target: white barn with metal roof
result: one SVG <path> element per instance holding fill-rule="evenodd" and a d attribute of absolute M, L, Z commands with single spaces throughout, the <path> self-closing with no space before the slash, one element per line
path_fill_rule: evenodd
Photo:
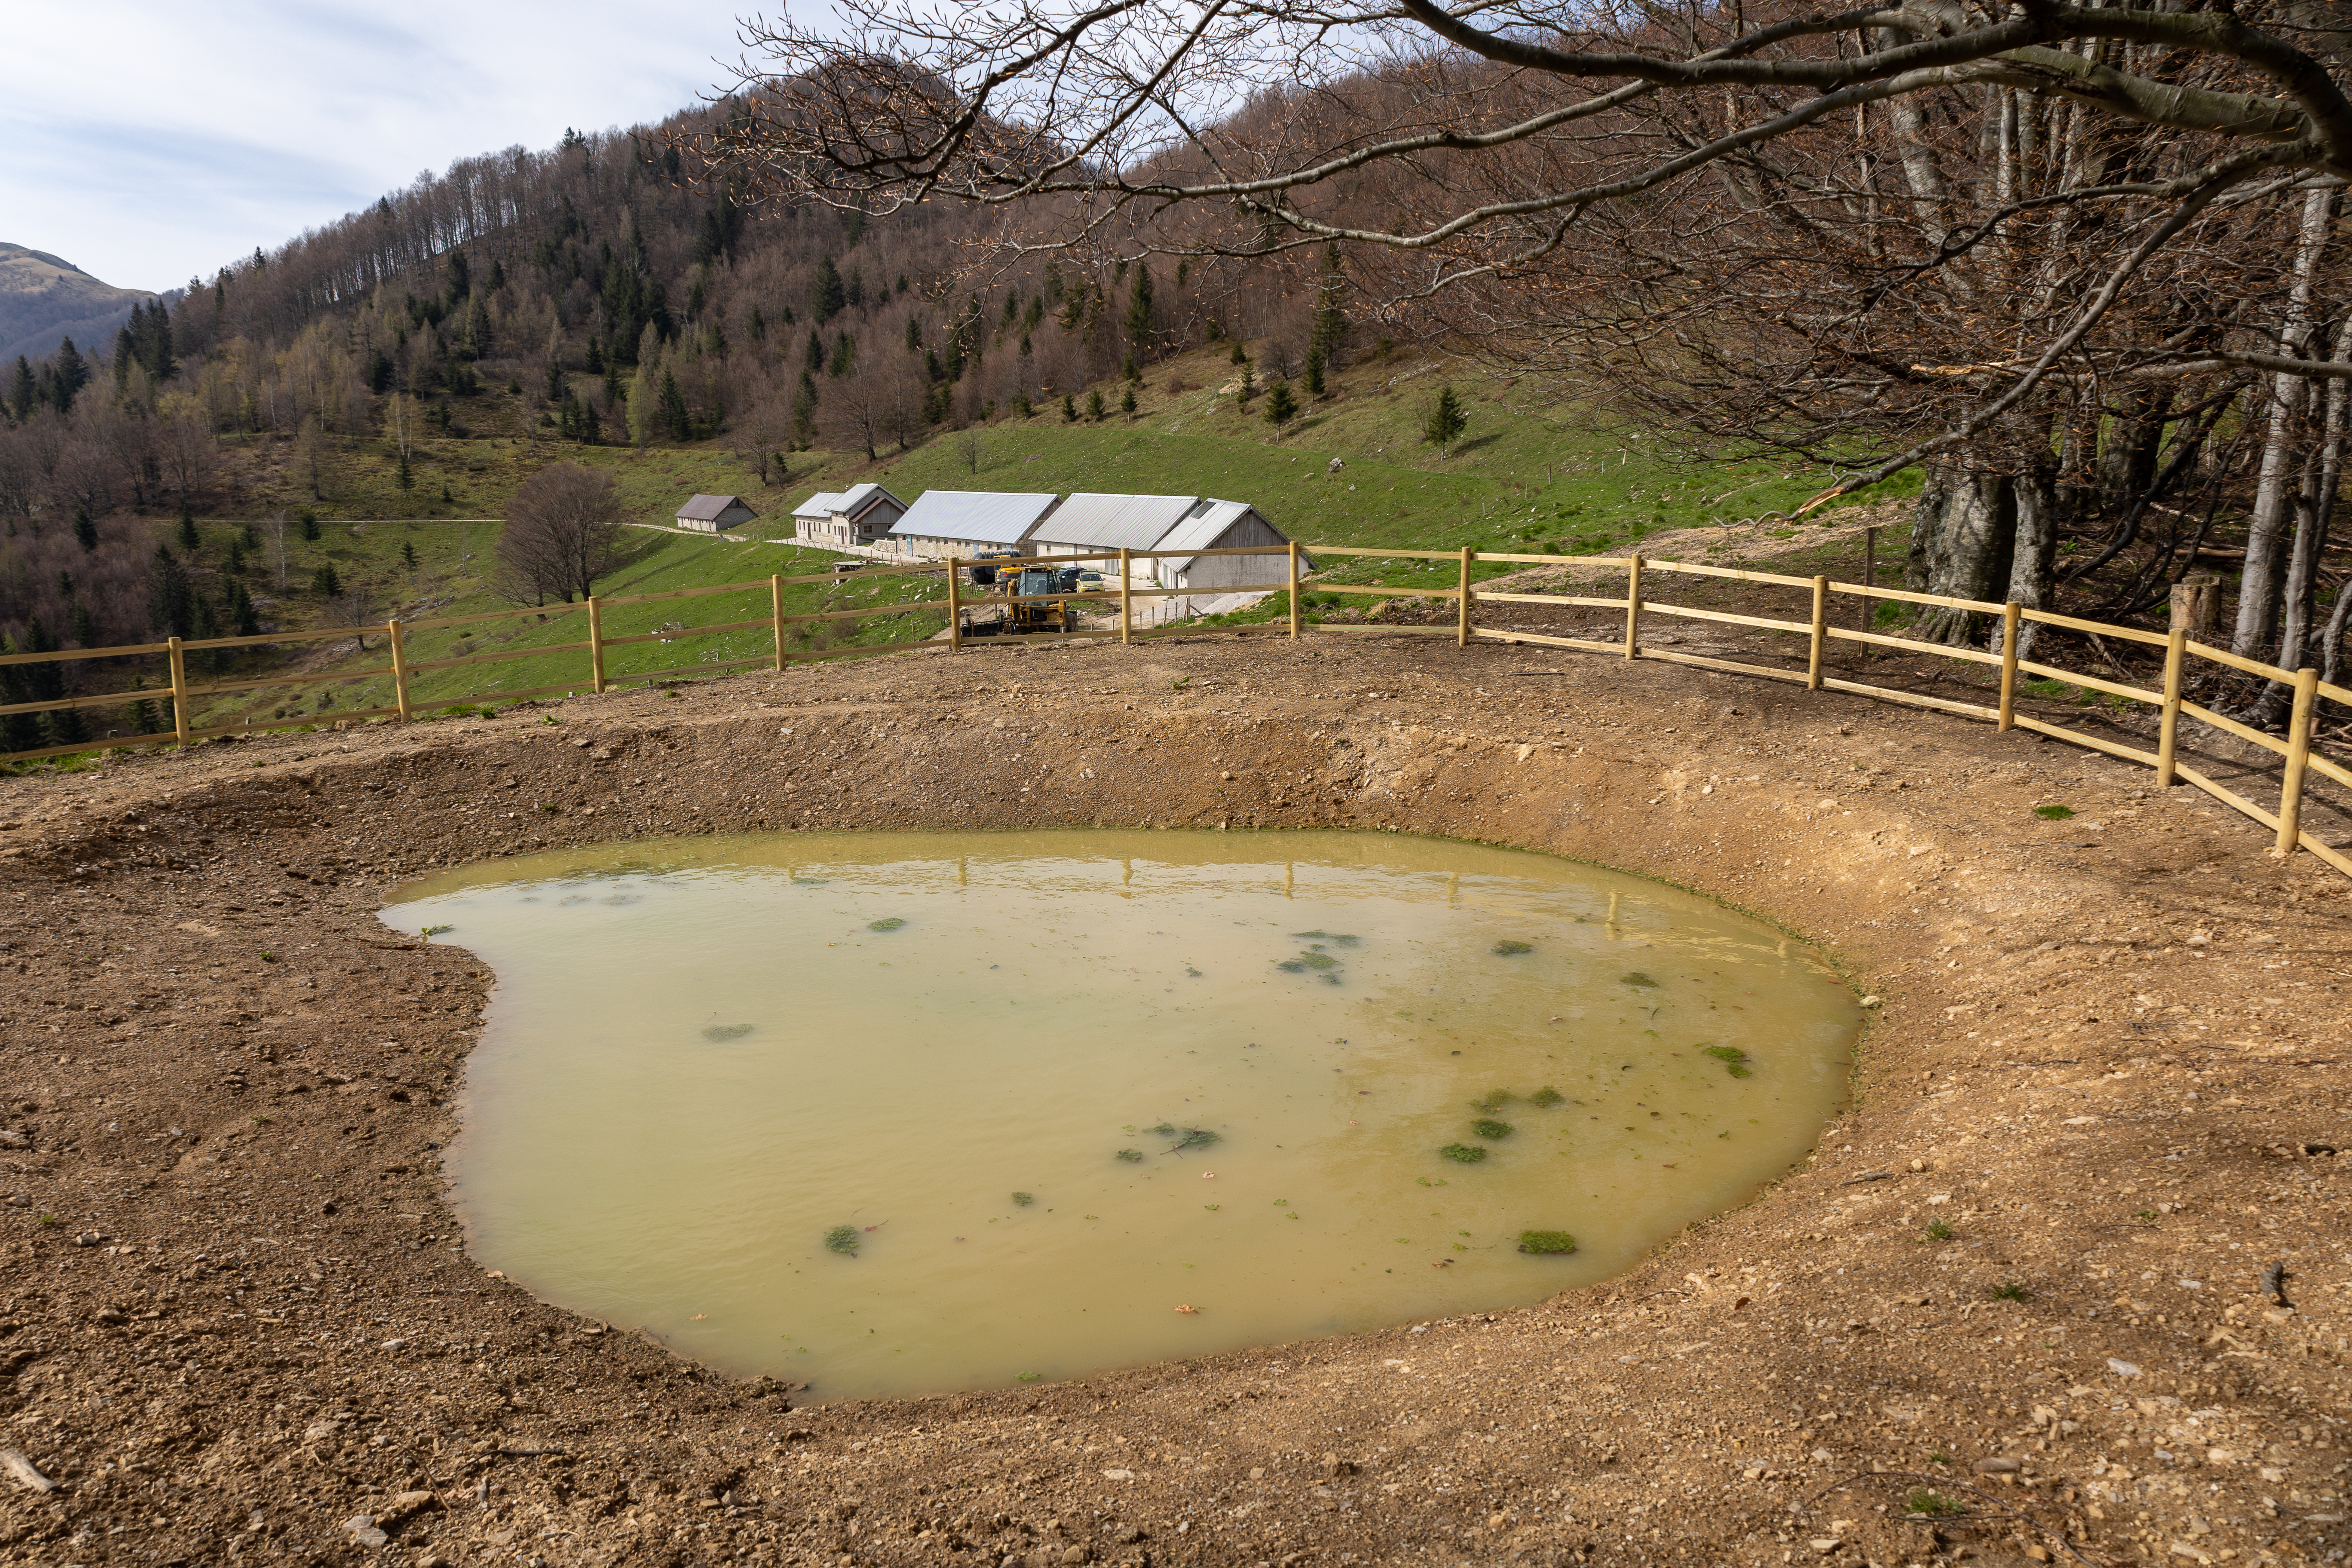
<path fill-rule="evenodd" d="M 1082 492 L 1071 495 L 1032 535 L 1030 542 L 1039 554 L 1097 554 L 1115 550 L 1203 552 L 1250 547 L 1285 547 L 1291 542 L 1249 503 L 1194 496 L 1131 495 Z M 1285 555 L 1232 556 L 1191 554 L 1154 561 L 1135 575 L 1162 586 L 1220 594 L 1286 584 L 1289 567 Z M 1302 572 L 1311 564 L 1302 558 Z"/>
<path fill-rule="evenodd" d="M 793 510 L 795 540 L 819 547 L 842 550 L 872 545 L 886 536 L 909 509 L 878 483 L 860 484 L 844 492 L 816 492 Z"/>
<path fill-rule="evenodd" d="M 675 514 L 675 522 L 681 529 L 697 531 L 717 533 L 755 520 L 758 514 L 740 496 L 695 494 Z"/>
<path fill-rule="evenodd" d="M 925 492 L 888 530 L 888 542 L 911 557 L 931 559 L 969 559 L 985 552 L 1008 550 L 1026 546 L 1041 522 L 1056 512 L 1061 499 L 1054 493 L 976 492 L 934 489 Z"/>

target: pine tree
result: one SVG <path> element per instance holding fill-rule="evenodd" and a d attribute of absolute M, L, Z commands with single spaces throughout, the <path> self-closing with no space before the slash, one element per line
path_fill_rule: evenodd
<path fill-rule="evenodd" d="M 232 532 L 222 568 L 224 573 L 232 576 L 242 574 L 246 568 L 245 545 L 241 533 Z"/>
<path fill-rule="evenodd" d="M 129 718 L 131 732 L 135 735 L 154 734 L 162 727 L 156 704 L 149 699 L 141 697 L 129 706 Z M 132 690 L 143 690 L 146 684 L 143 677 L 135 677 L 132 682 Z"/>
<path fill-rule="evenodd" d="M 29 417 L 37 397 L 37 381 L 29 359 L 21 353 L 10 370 L 5 400 L 10 417 L 21 424 Z"/>
<path fill-rule="evenodd" d="M 1269 388 L 1265 417 L 1279 430 L 1297 413 L 1297 403 L 1287 380 L 1278 380 Z"/>
<path fill-rule="evenodd" d="M 46 735 L 39 715 L 32 713 L 0 714 L 0 751 L 16 752 L 37 749 L 45 744 Z M 33 695 L 29 674 L 40 667 L 34 665 L 0 665 L 0 704 L 19 704 L 41 700 Z M 22 651 L 6 636 L 0 633 L 0 654 Z"/>
<path fill-rule="evenodd" d="M 331 562 L 322 563 L 314 574 L 312 584 L 312 591 L 322 598 L 333 598 L 341 595 L 342 589 L 339 576 Z"/>
<path fill-rule="evenodd" d="M 51 399 L 59 415 L 68 414 L 75 398 L 89 379 L 89 363 L 69 337 L 64 337 L 52 363 Z"/>
<path fill-rule="evenodd" d="M 1149 356 L 1153 339 L 1153 279 L 1148 266 L 1138 265 L 1125 321 L 1127 334 L 1132 353 Z"/>
<path fill-rule="evenodd" d="M 833 257 L 821 257 L 812 296 L 812 312 L 816 323 L 822 324 L 845 309 L 847 303 L 845 286 Z"/>
<path fill-rule="evenodd" d="M 1076 423 L 1078 417 L 1078 413 L 1072 395 L 1066 393 L 1062 402 L 1062 413 L 1066 423 Z"/>
<path fill-rule="evenodd" d="M 1236 336 L 1232 341 L 1232 345 L 1229 356 L 1229 362 L 1234 364 L 1244 364 L 1247 363 L 1244 342 L 1241 337 Z"/>
<path fill-rule="evenodd" d="M 165 545 L 158 543 L 150 571 L 150 626 L 166 636 L 192 636 L 194 608 L 192 585 L 184 569 Z"/>
<path fill-rule="evenodd" d="M 96 646 L 96 632 L 94 617 L 87 604 L 76 597 L 69 604 L 69 624 L 71 639 L 76 645 L 85 648 Z"/>
<path fill-rule="evenodd" d="M 230 610 L 235 628 L 234 635 L 240 637 L 254 637 L 261 634 L 257 610 L 249 592 L 241 581 L 232 580 L 230 584 Z"/>
<path fill-rule="evenodd" d="M 398 454 L 396 475 L 396 484 L 401 490 L 407 491 L 413 487 L 414 479 L 409 455 L 404 449 Z"/>
<path fill-rule="evenodd" d="M 1120 405 L 1121 412 L 1131 416 L 1137 412 L 1138 403 L 1132 384 L 1123 390 Z"/>
<path fill-rule="evenodd" d="M 1326 394 L 1326 361 L 1324 352 L 1320 345 L 1310 346 L 1306 361 L 1305 378 L 1309 395 L 1321 396 Z"/>
<path fill-rule="evenodd" d="M 673 440 L 683 442 L 692 437 L 692 425 L 687 405 L 673 374 L 665 367 L 659 392 L 661 425 Z"/>
<path fill-rule="evenodd" d="M 99 542 L 99 536 L 94 522 L 86 507 L 77 507 L 72 522 L 72 531 L 76 539 L 86 553 L 95 552 Z"/>
<path fill-rule="evenodd" d="M 1090 390 L 1087 409 L 1088 420 L 1099 421 L 1105 417 L 1106 406 L 1100 389 Z"/>
<path fill-rule="evenodd" d="M 1336 242 L 1327 247 L 1310 331 L 1310 353 L 1319 352 L 1327 363 L 1337 363 L 1342 354 L 1348 326 L 1343 301 L 1348 284 L 1344 273 L 1340 270 L 1339 247 Z"/>
<path fill-rule="evenodd" d="M 835 344 L 827 364 L 827 374 L 836 379 L 847 376 L 855 366 L 856 341 L 845 331 L 838 334 Z"/>
<path fill-rule="evenodd" d="M 418 563 L 413 542 L 403 542 L 401 554 L 404 566 L 413 574 L 417 568 Z"/>
<path fill-rule="evenodd" d="M 1242 363 L 1243 367 L 1237 392 L 1237 401 L 1244 410 L 1258 390 L 1255 378 L 1254 363 L 1245 359 Z"/>
<path fill-rule="evenodd" d="M 1437 399 L 1424 425 L 1423 438 L 1426 443 L 1438 445 L 1443 455 L 1464 432 L 1467 425 L 1466 410 L 1450 384 L 1441 386 Z"/>
<path fill-rule="evenodd" d="M 318 542 L 321 536 L 320 523 L 314 512 L 306 509 L 299 512 L 299 519 L 301 538 L 308 542 Z"/>
<path fill-rule="evenodd" d="M 182 550 L 192 557 L 201 552 L 202 540 L 189 504 L 184 500 L 178 521 L 178 537 Z"/>

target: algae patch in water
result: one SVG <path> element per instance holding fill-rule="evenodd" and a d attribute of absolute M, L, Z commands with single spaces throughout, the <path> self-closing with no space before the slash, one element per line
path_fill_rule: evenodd
<path fill-rule="evenodd" d="M 899 930 L 908 923 L 904 919 L 897 917 L 889 917 L 869 922 L 867 930 L 877 932 L 887 932 Z"/>
<path fill-rule="evenodd" d="M 1113 1157 L 1121 1163 L 1139 1163 L 1144 1159 L 1143 1152 L 1131 1148 L 1118 1150 Z"/>
<path fill-rule="evenodd" d="M 1511 1125 L 1496 1120 L 1481 1118 L 1472 1123 L 1472 1131 L 1477 1137 L 1489 1141 L 1498 1141 L 1511 1135 L 1514 1130 Z"/>
<path fill-rule="evenodd" d="M 1728 1075 L 1738 1079 L 1752 1076 L 1752 1068 L 1746 1052 L 1739 1047 L 1726 1046 L 1701 1047 L 1702 1053 L 1725 1062 Z"/>
<path fill-rule="evenodd" d="M 1176 1139 L 1166 1152 L 1175 1153 L 1192 1149 L 1204 1149 L 1221 1142 L 1220 1134 L 1213 1131 L 1197 1128 L 1180 1128 L 1170 1122 L 1163 1122 L 1146 1130 L 1160 1136 Z"/>
<path fill-rule="evenodd" d="M 1318 930 L 1292 933 L 1295 940 L 1324 942 L 1341 947 L 1352 947 L 1360 944 L 1360 938 L 1355 934 L 1329 933 Z"/>
<path fill-rule="evenodd" d="M 1475 1163 L 1486 1160 L 1489 1151 L 1484 1147 L 1455 1142 L 1442 1147 L 1439 1152 L 1444 1158 L 1465 1163 Z"/>
<path fill-rule="evenodd" d="M 1538 1107 L 1547 1109 L 1564 1103 L 1565 1097 L 1555 1089 L 1548 1086 L 1538 1090 L 1529 1097 L 1529 1102 Z"/>
<path fill-rule="evenodd" d="M 860 1234 L 855 1226 L 838 1224 L 824 1234 L 824 1244 L 827 1249 L 837 1254 L 853 1257 L 856 1255 L 861 1238 Z"/>
<path fill-rule="evenodd" d="M 1629 973 L 1622 977 L 1622 984 L 1639 988 L 1657 988 L 1660 983 L 1642 971 L 1635 971 Z"/>
<path fill-rule="evenodd" d="M 1522 1253 L 1533 1255 L 1565 1255 L 1577 1251 L 1576 1238 L 1566 1231 L 1532 1229 L 1521 1232 L 1517 1248 Z"/>
<path fill-rule="evenodd" d="M 1489 951 L 1496 956 L 1511 956 L 1526 954 L 1533 952 L 1532 944 L 1523 941 L 1505 940 L 1495 942 Z"/>
<path fill-rule="evenodd" d="M 707 1026 L 701 1032 L 706 1040 L 713 1042 L 725 1042 L 740 1038 L 754 1031 L 756 1026 L 747 1023 Z"/>
<path fill-rule="evenodd" d="M 1032 1205 L 1035 1201 L 1034 1194 L 1021 1191 L 1016 1191 L 1011 1194 L 1012 1200 L 1015 1205 L 1024 1207 Z"/>

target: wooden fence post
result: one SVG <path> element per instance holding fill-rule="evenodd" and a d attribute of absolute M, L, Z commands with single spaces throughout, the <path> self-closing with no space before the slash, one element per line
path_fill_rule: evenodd
<path fill-rule="evenodd" d="M 606 689 L 606 682 L 601 617 L 601 604 L 598 596 L 591 595 L 586 600 L 589 626 L 589 637 L 592 666 L 592 690 L 602 695 Z"/>
<path fill-rule="evenodd" d="M 2169 787 L 2178 783 L 2176 773 L 2177 741 L 2183 695 L 2185 648 L 2189 628 L 2185 623 L 2176 623 L 2171 629 L 2168 640 L 2164 677 L 2157 772 L 2159 787 Z"/>
<path fill-rule="evenodd" d="M 1811 595 L 1811 639 L 1807 684 L 1809 689 L 1820 689 L 1822 686 L 1826 643 L 1827 578 L 1817 574 L 1812 580 Z"/>
<path fill-rule="evenodd" d="M 1121 546 L 1118 556 L 1118 564 L 1120 578 L 1120 641 L 1123 646 L 1131 644 L 1132 619 L 1131 615 L 1131 586 L 1129 548 Z"/>
<path fill-rule="evenodd" d="M 2301 805 L 2311 747 L 2311 735 L 2318 670 L 2308 667 L 2299 669 L 2295 677 L 2278 817 L 2278 833 L 2273 853 L 2282 856 L 2290 854 L 2299 846 Z"/>
<path fill-rule="evenodd" d="M 1289 600 L 1289 636 L 1293 641 L 1300 638 L 1302 623 L 1300 603 L 1299 547 L 1294 540 L 1288 543 L 1287 557 Z"/>
<path fill-rule="evenodd" d="M 410 692 L 404 653 L 404 637 L 399 620 L 394 616 L 386 624 L 394 682 L 395 705 L 398 721 L 404 723 L 412 721 Z"/>
<path fill-rule="evenodd" d="M 1623 658 L 1633 659 L 1638 656 L 1638 628 L 1642 605 L 1642 575 L 1643 557 L 1637 553 L 1630 557 Z"/>
<path fill-rule="evenodd" d="M 960 584 L 960 569 L 955 558 L 951 555 L 948 559 L 947 576 L 947 594 L 950 611 L 949 632 L 950 653 L 960 652 L 961 642 L 961 608 Z"/>
<path fill-rule="evenodd" d="M 1878 527 L 1865 527 L 1865 552 L 1864 585 L 1866 590 L 1874 586 L 1875 550 Z M 1874 629 L 1874 602 L 1871 595 L 1864 593 L 1860 601 L 1861 624 L 1858 629 L 1868 632 Z M 1861 645 L 1858 652 L 1866 658 L 1871 652 L 1870 645 Z"/>
<path fill-rule="evenodd" d="M 787 662 L 786 643 L 786 626 L 783 608 L 782 582 L 781 573 L 771 576 L 773 648 L 773 668 L 780 673 L 785 669 Z"/>
<path fill-rule="evenodd" d="M 172 686 L 175 742 L 184 747 L 190 741 L 190 726 L 187 705 L 187 684 L 183 641 L 178 636 L 168 637 L 168 664 Z"/>
<path fill-rule="evenodd" d="M 1471 584 L 1472 548 L 1466 545 L 1461 548 L 1458 595 L 1457 647 L 1467 647 L 1470 641 L 1472 595 Z"/>
<path fill-rule="evenodd" d="M 2018 645 L 2021 605 L 2016 602 L 2009 602 L 2004 607 L 1998 726 L 2000 731 L 2006 731 L 2014 728 L 2014 705 L 2019 659 Z"/>

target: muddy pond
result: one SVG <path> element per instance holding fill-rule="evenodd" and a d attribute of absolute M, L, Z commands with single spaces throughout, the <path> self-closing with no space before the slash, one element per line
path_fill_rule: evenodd
<path fill-rule="evenodd" d="M 451 872 L 404 888 L 383 919 L 477 953 L 497 978 L 448 1162 L 472 1256 L 549 1300 L 660 1340 L 719 1369 L 804 1383 L 809 1402 L 985 1387 L 1530 1302 L 1617 1272 L 1687 1222 L 1739 1203 L 1803 1156 L 1843 1100 L 1861 1013 L 1821 956 L 1760 923 L 1660 885 L 1538 855 L 1379 833 L 1060 832 L 753 835 L 558 851 Z"/>

